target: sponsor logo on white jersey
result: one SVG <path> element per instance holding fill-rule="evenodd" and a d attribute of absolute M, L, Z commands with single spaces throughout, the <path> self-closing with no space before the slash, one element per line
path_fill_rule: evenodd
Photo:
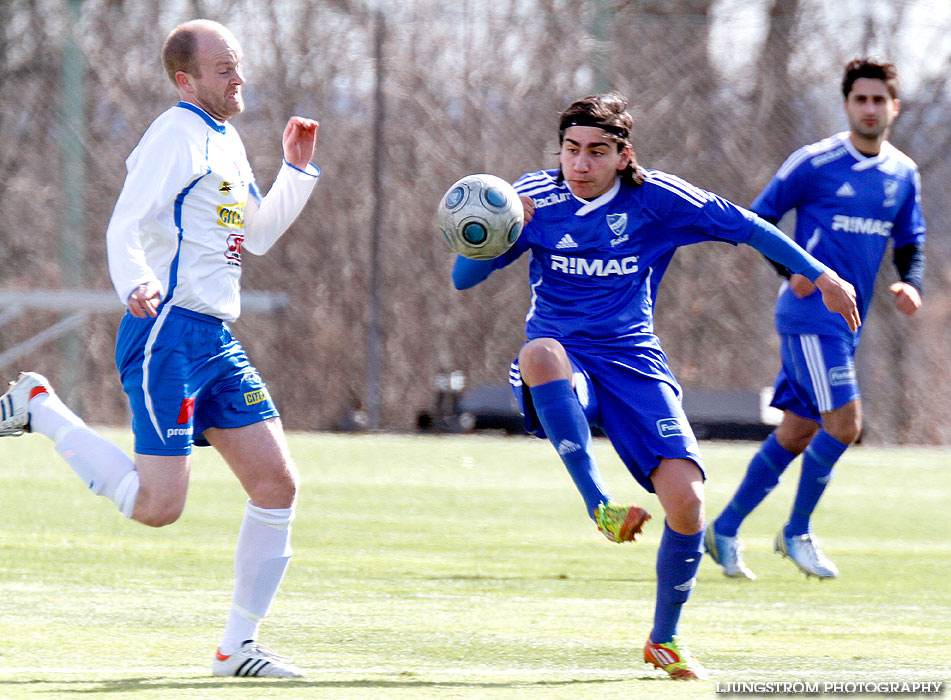
<path fill-rule="evenodd" d="M 658 434 L 663 438 L 679 435 L 683 436 L 685 433 L 683 427 L 677 418 L 666 418 L 657 421 Z"/>
<path fill-rule="evenodd" d="M 836 195 L 840 197 L 853 197 L 857 194 L 854 189 L 849 182 L 845 182 L 836 192 Z"/>
<path fill-rule="evenodd" d="M 563 439 L 559 444 L 557 450 L 559 455 L 564 455 L 576 452 L 582 449 L 580 445 L 567 439 Z"/>
<path fill-rule="evenodd" d="M 631 256 L 619 259 L 593 259 L 551 255 L 551 269 L 568 274 L 596 277 L 606 277 L 614 275 L 619 276 L 638 273 L 638 256 Z"/>
<path fill-rule="evenodd" d="M 568 192 L 557 193 L 559 192 L 553 192 L 545 197 L 537 198 L 533 198 L 533 202 L 536 209 L 542 208 L 563 202 L 571 198 L 571 194 Z"/>
<path fill-rule="evenodd" d="M 855 217 L 844 215 L 834 215 L 832 225 L 832 230 L 840 230 L 845 232 L 872 235 L 889 236 L 894 222 L 871 218 L 859 217 Z"/>
<path fill-rule="evenodd" d="M 559 241 L 556 245 L 556 249 L 560 249 L 577 248 L 578 246 L 570 234 L 565 234 Z"/>
<path fill-rule="evenodd" d="M 245 202 L 217 206 L 217 225 L 228 228 L 244 228 L 244 218 Z"/>

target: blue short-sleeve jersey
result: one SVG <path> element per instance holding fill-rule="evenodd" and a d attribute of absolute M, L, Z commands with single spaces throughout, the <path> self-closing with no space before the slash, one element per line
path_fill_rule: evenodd
<path fill-rule="evenodd" d="M 806 147 L 792 153 L 750 208 L 765 219 L 778 220 L 791 209 L 796 209 L 795 242 L 855 286 L 860 317 L 865 318 L 871 299 L 878 270 L 890 239 L 895 247 L 925 242 L 925 223 L 921 208 L 920 179 L 917 167 L 911 159 L 886 141 L 878 156 L 864 156 L 855 149 L 846 131 Z M 827 311 L 818 292 L 800 300 L 786 285 L 781 292 L 776 305 L 776 327 L 780 334 L 815 334 L 841 336 L 857 339 L 842 317 Z"/>
<path fill-rule="evenodd" d="M 534 201 L 534 215 L 511 250 L 492 261 L 493 270 L 506 266 L 530 249 L 531 304 L 525 320 L 527 338 L 552 337 L 571 348 L 581 344 L 590 349 L 641 348 L 648 366 L 656 366 L 658 376 L 668 376 L 665 358 L 653 330 L 653 310 L 659 284 L 677 247 L 699 242 L 720 240 L 736 244 L 748 241 L 754 228 L 752 213 L 670 174 L 647 169 L 645 184 L 634 188 L 618 180 L 610 191 L 591 201 L 575 197 L 556 170 L 528 173 L 515 182 L 515 190 Z"/>

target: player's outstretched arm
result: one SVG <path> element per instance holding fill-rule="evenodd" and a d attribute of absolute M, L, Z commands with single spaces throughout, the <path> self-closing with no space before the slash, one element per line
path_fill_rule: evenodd
<path fill-rule="evenodd" d="M 493 265 L 491 260 L 475 260 L 464 257 L 460 255 L 456 257 L 452 272 L 452 280 L 456 289 L 461 290 L 471 288 L 484 280 L 490 275 L 493 270 Z"/>
<path fill-rule="evenodd" d="M 830 311 L 841 314 L 853 332 L 862 324 L 857 307 L 854 287 L 848 282 L 842 279 L 831 269 L 827 269 L 813 282 L 822 294 L 823 302 Z"/>

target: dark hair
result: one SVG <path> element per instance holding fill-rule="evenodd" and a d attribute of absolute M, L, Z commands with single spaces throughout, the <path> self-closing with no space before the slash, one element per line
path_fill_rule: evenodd
<path fill-rule="evenodd" d="M 896 67 L 891 62 L 870 58 L 852 59 L 846 66 L 842 83 L 842 95 L 847 99 L 856 80 L 860 78 L 866 78 L 884 81 L 887 89 L 892 99 L 898 99 L 898 77 Z"/>
<path fill-rule="evenodd" d="M 196 51 L 197 41 L 194 22 L 188 22 L 173 29 L 166 39 L 161 52 L 162 63 L 172 83 L 177 86 L 176 75 L 179 70 L 198 77 L 198 65 L 196 59 L 197 49 Z"/>
<path fill-rule="evenodd" d="M 645 177 L 636 161 L 631 140 L 631 132 L 633 128 L 633 118 L 627 110 L 627 99 L 616 92 L 603 94 L 590 96 L 575 101 L 562 112 L 559 121 L 559 146 L 563 143 L 565 131 L 571 126 L 590 126 L 600 128 L 615 138 L 619 153 L 627 146 L 631 151 L 631 162 L 620 174 L 623 181 L 632 186 L 642 185 Z"/>

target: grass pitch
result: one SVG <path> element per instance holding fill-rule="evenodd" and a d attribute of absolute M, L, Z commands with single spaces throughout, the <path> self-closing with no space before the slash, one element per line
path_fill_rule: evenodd
<path fill-rule="evenodd" d="M 654 563 L 662 523 L 660 506 L 631 480 L 606 441 L 597 441 L 602 470 L 616 500 L 636 500 L 656 514 L 641 543 L 611 546 L 585 516 L 581 501 L 549 444 L 533 438 L 299 435 L 289 437 L 303 480 L 293 541 L 296 555 L 262 632 L 262 640 L 310 671 L 299 681 L 216 679 L 209 675 L 210 662 L 229 606 L 233 551 L 245 497 L 226 467 L 211 449 L 196 449 L 188 507 L 179 523 L 155 531 L 123 519 L 109 502 L 87 492 L 42 436 L 3 439 L 0 449 L 0 698 L 392 698 L 409 700 L 455 698 L 712 698 L 729 682 L 951 681 L 951 455 L 942 450 L 852 448 L 845 456 L 813 522 L 825 550 L 841 569 L 841 579 L 821 583 L 804 577 L 772 551 L 772 541 L 791 504 L 799 463 L 741 529 L 756 583 L 729 580 L 706 558 L 679 630 L 714 677 L 707 683 L 678 684 L 642 663 L 640 655 L 653 615 Z M 708 471 L 708 513 L 715 515 L 732 494 L 756 445 L 703 444 Z M 129 449 L 129 433 L 104 429 L 103 433 Z"/>

